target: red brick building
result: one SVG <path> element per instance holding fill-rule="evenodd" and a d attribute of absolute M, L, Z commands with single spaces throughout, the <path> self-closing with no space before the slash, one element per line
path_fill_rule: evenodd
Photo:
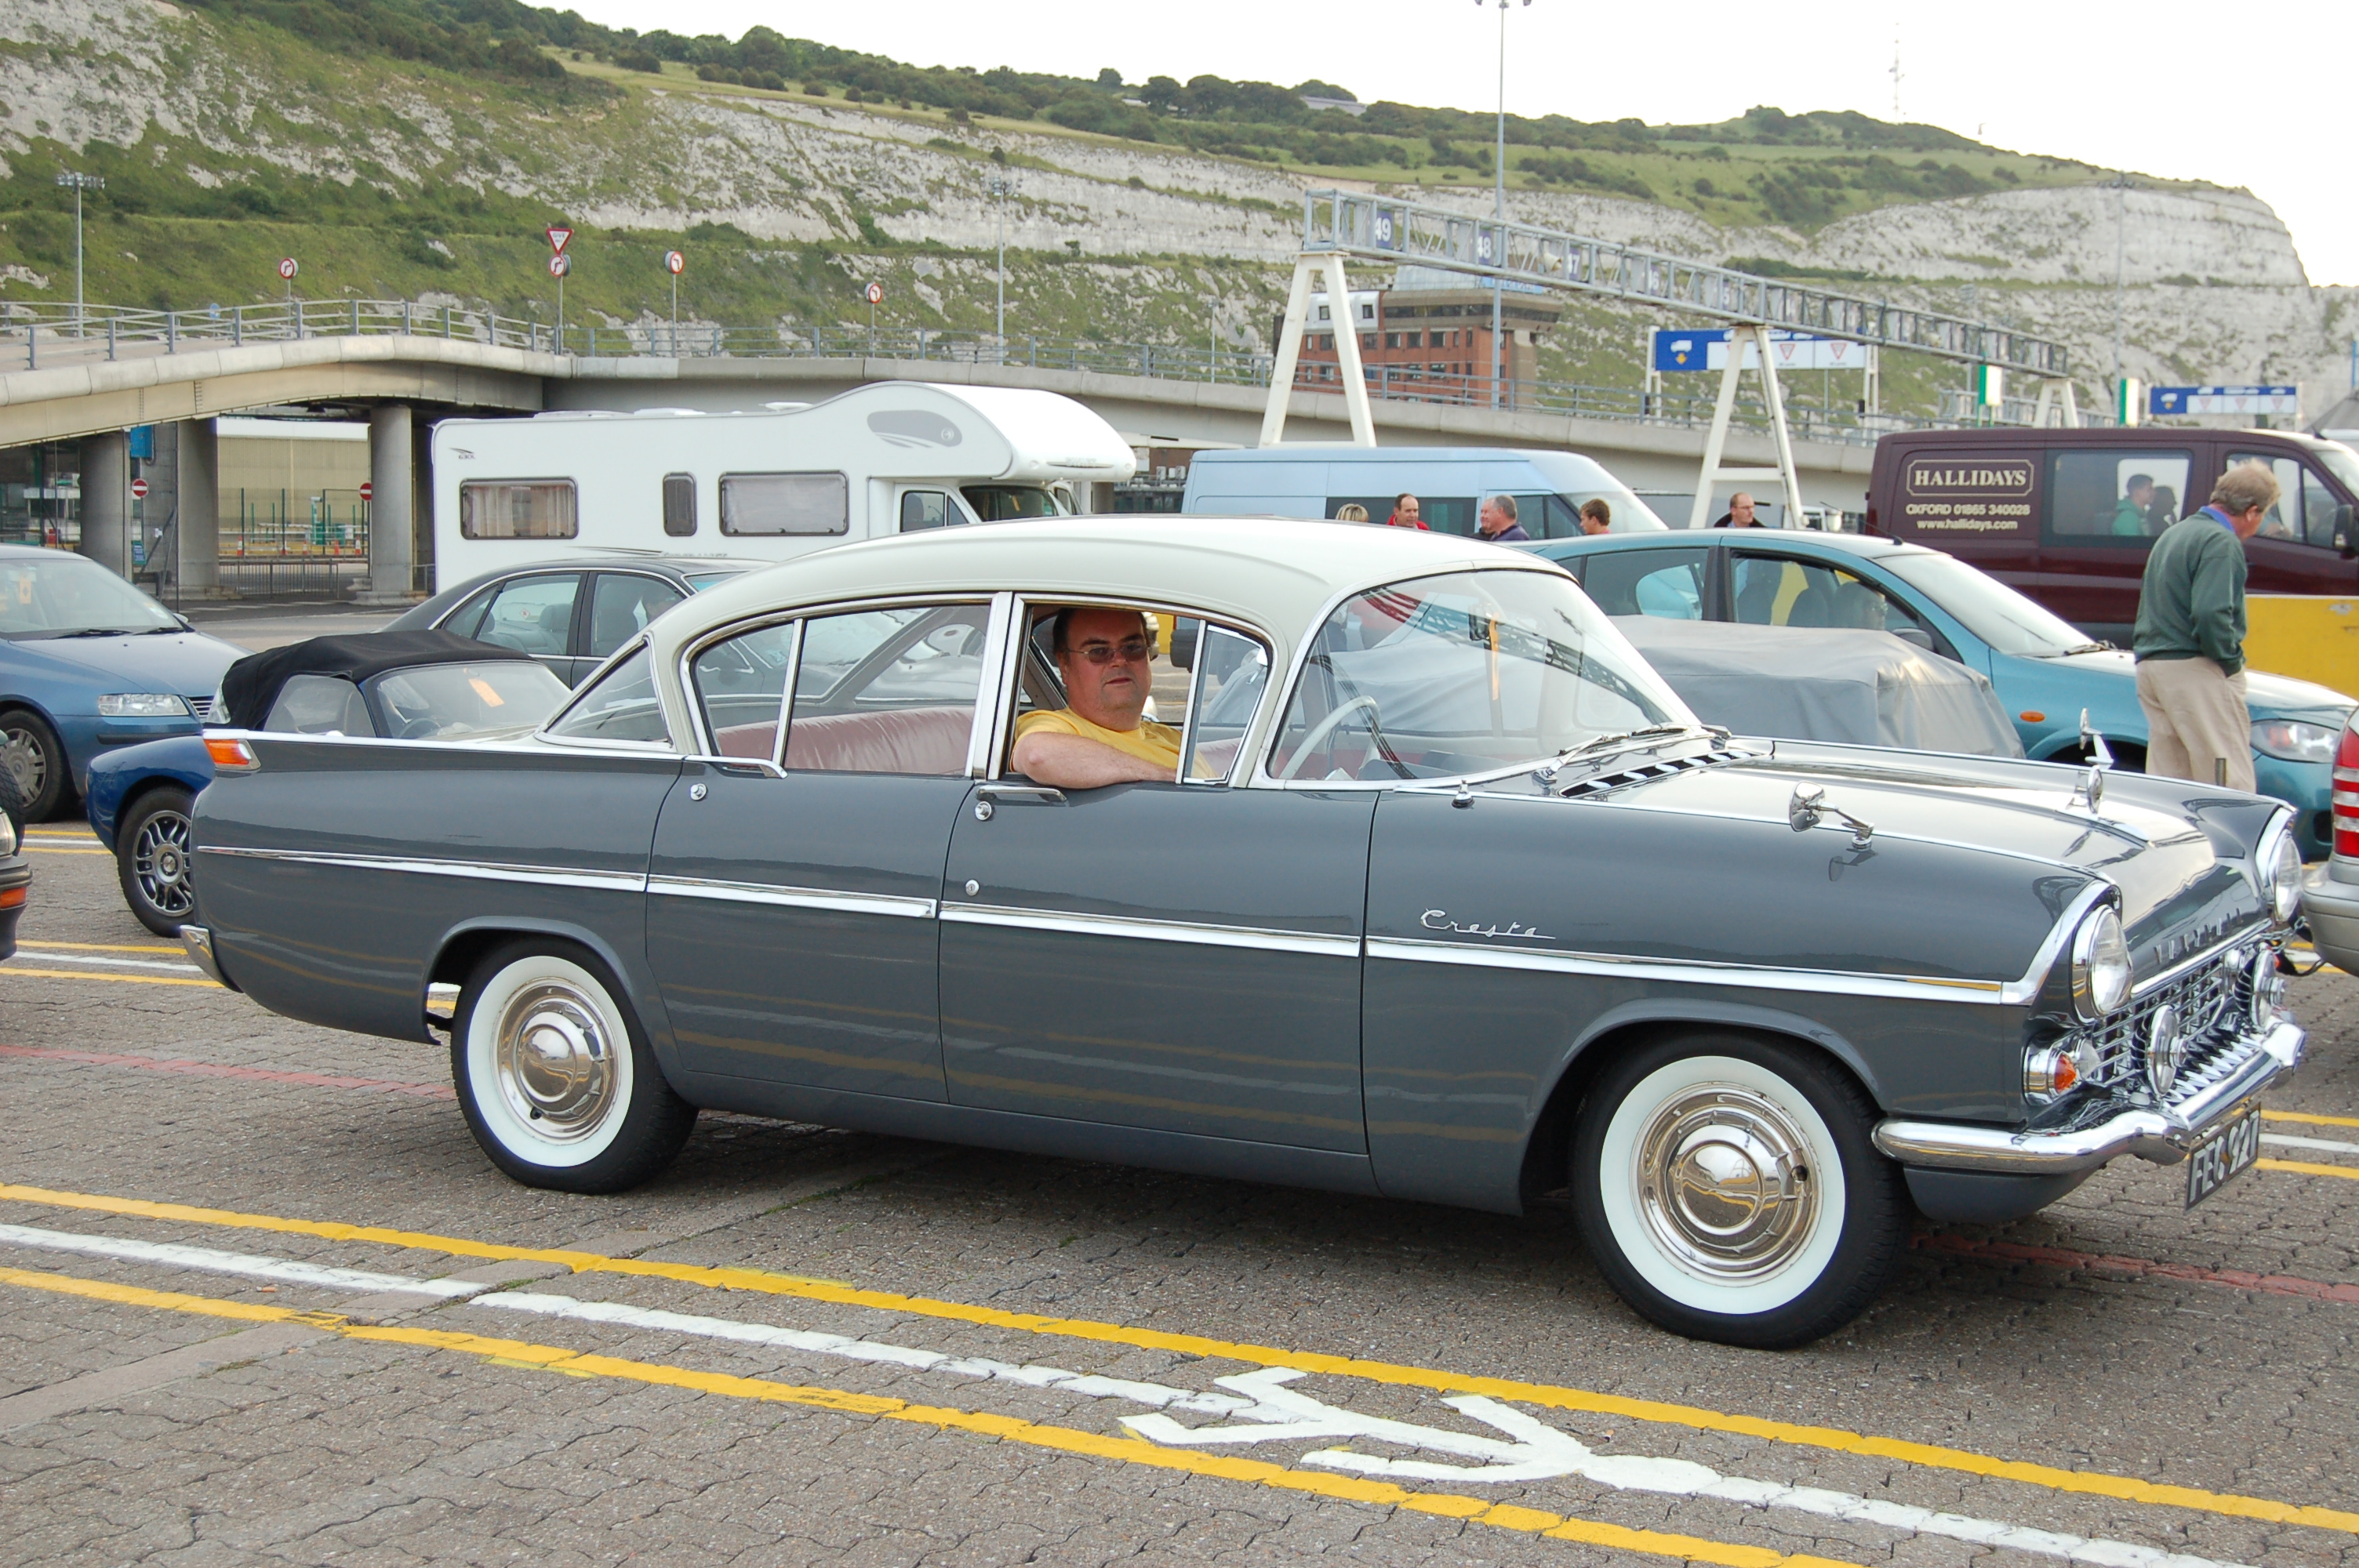
<path fill-rule="evenodd" d="M 1488 287 L 1451 276 L 1403 268 L 1410 286 L 1352 294 L 1349 313 L 1357 319 L 1362 360 L 1375 395 L 1484 404 L 1492 402 L 1492 293 Z M 1537 340 L 1561 318 L 1562 303 L 1549 294 L 1509 287 L 1501 294 L 1503 403 L 1514 405 L 1516 385 L 1537 380 Z M 1325 295 L 1313 295 L 1295 384 L 1307 389 L 1336 386 L 1341 370 L 1335 335 L 1339 328 Z"/>

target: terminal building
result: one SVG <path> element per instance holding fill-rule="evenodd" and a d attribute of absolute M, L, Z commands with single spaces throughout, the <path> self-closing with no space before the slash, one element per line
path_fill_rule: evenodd
<path fill-rule="evenodd" d="M 1430 401 L 1489 405 L 1492 401 L 1493 290 L 1461 275 L 1416 266 L 1402 266 L 1388 288 L 1352 292 L 1347 312 L 1356 326 L 1364 364 L 1375 395 Z M 1516 406 L 1516 388 L 1538 381 L 1537 350 L 1540 337 L 1556 324 L 1563 311 L 1563 300 L 1534 286 L 1507 283 L 1501 290 L 1501 405 Z M 1323 293 L 1312 296 L 1295 384 L 1307 389 L 1332 388 L 1341 373 L 1335 335 L 1340 329 L 1332 303 Z"/>

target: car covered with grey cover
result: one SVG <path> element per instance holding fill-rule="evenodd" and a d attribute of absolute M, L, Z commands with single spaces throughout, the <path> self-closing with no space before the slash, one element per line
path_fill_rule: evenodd
<path fill-rule="evenodd" d="M 280 1014 L 406 1040 L 447 1029 L 460 1107 L 490 1160 L 523 1183 L 593 1193 L 642 1183 L 673 1159 L 701 1108 L 1505 1212 L 1569 1203 L 1603 1274 L 1642 1314 L 1680 1332 L 1755 1346 L 1799 1345 L 1850 1319 L 1888 1280 L 1916 1208 L 1940 1219 L 1997 1221 L 2039 1209 L 2121 1154 L 2184 1166 L 2191 1203 L 2251 1164 L 2259 1095 L 2301 1054 L 2276 969 L 2301 875 L 2283 804 L 2224 789 L 2050 764 L 1821 743 L 1742 741 L 1702 725 L 1561 568 L 1471 539 L 1310 521 L 1147 517 L 1013 522 L 843 546 L 717 585 L 647 626 L 527 741 L 495 745 L 250 731 L 195 808 L 205 921 L 184 935 L 198 962 Z M 1081 606 L 1139 611 L 1149 648 L 1155 716 L 1177 733 L 1174 781 L 1060 790 L 1013 770 L 1017 721 L 1065 705 L 1051 621 Z"/>

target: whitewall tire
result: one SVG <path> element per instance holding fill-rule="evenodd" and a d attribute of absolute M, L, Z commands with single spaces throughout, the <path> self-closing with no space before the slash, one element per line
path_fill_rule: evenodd
<path fill-rule="evenodd" d="M 452 1076 L 470 1128 L 494 1164 L 526 1184 L 584 1193 L 609 1193 L 637 1185 L 670 1162 L 687 1138 L 696 1113 L 669 1088 L 605 964 L 570 942 L 526 941 L 507 945 L 482 960 L 465 988 L 452 1024 Z"/>
<path fill-rule="evenodd" d="M 1603 1271 L 1634 1308 L 1663 1326 L 1694 1337 L 1764 1348 L 1794 1346 L 1821 1336 L 1862 1312 L 1891 1275 L 1906 1238 L 1908 1210 L 1899 1170 L 1871 1146 L 1874 1108 L 1847 1072 L 1821 1054 L 1769 1039 L 1715 1034 L 1661 1041 L 1606 1065 L 1584 1099 L 1575 1128 L 1571 1180 L 1582 1230 Z"/>

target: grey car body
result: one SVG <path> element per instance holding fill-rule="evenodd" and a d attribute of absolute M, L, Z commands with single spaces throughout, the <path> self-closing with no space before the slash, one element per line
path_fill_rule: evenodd
<path fill-rule="evenodd" d="M 1314 522 L 1140 518 L 1000 524 L 839 547 L 720 585 L 649 628 L 527 745 L 472 746 L 260 734 L 198 801 L 195 832 L 208 925 L 187 933 L 198 961 L 274 1011 L 332 1027 L 414 1041 L 450 1026 L 462 1103 L 491 1158 L 525 1181 L 597 1191 L 645 1178 L 676 1150 L 697 1108 L 1514 1213 L 1561 1194 L 1618 1289 L 1660 1323 L 1743 1343 L 1799 1343 L 1860 1310 L 1906 1238 L 1893 1206 L 1990 1220 L 2036 1210 L 2120 1153 L 2176 1162 L 2295 1064 L 2302 1034 L 2277 1008 L 2287 808 L 2238 793 L 2045 764 L 1815 744 L 1740 742 L 1701 728 L 1558 568 L 1475 541 Z M 1231 672 L 1187 720 L 1220 781 L 1058 792 L 1009 773 L 1009 721 L 1043 693 L 1041 609 L 1078 602 L 1199 618 L 1192 679 L 1210 693 L 1223 638 Z M 1661 719 L 1506 765 L 1453 762 L 1484 741 L 1403 741 L 1434 681 L 1382 686 L 1392 650 L 1431 645 L 1496 718 L 1529 680 L 1580 680 Z M 1660 1154 L 1708 1192 L 1666 1220 L 1673 1262 L 1630 1257 L 1614 1139 L 1684 1130 L 1697 1152 Z M 1658 1058 L 1708 1089 L 1647 1112 L 1624 1077 Z M 2113 919 L 2127 935 L 2118 993 L 2093 1003 L 2089 946 Z M 968 659 L 972 710 L 929 739 L 948 661 Z M 865 712 L 828 694 L 886 689 L 911 666 L 936 683 Z M 909 639 L 853 659 L 840 633 L 866 615 Z M 1460 601 L 1535 606 L 1561 639 L 1534 641 L 1531 614 L 1451 619 Z M 1716 1261 L 1713 1214 L 1767 1249 L 1741 1268 Z M 1808 1268 L 1791 1300 L 1756 1313 L 1756 1275 Z M 2149 1064 L 2164 1007 L 2175 1008 L 2171 1079 Z M 1875 1214 L 1881 1251 L 1841 1251 Z"/>
<path fill-rule="evenodd" d="M 711 586 L 769 563 L 722 557 L 587 554 L 484 573 L 439 592 L 389 622 L 384 630 L 440 629 L 532 654 L 570 685 L 575 685 L 616 649 L 634 638 L 653 615 Z"/>

